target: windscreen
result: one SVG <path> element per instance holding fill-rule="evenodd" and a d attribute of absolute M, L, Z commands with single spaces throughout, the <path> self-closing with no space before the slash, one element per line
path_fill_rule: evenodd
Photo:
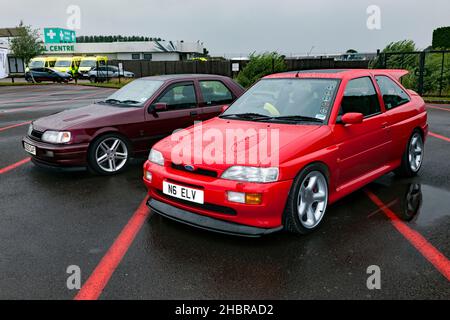
<path fill-rule="evenodd" d="M 114 104 L 119 105 L 142 106 L 161 86 L 165 82 L 156 80 L 146 80 L 142 79 L 140 80 L 136 80 L 128 84 L 114 93 L 105 100 L 106 103 Z"/>
<path fill-rule="evenodd" d="M 336 90 L 338 86 L 338 79 L 301 78 L 265 79 L 260 81 L 252 87 L 223 113 L 222 116 L 236 116 L 255 115 L 254 119 L 261 120 L 281 120 L 285 117 L 287 121 L 301 120 L 302 117 L 313 122 L 323 122 L 327 117 L 332 106 Z"/>

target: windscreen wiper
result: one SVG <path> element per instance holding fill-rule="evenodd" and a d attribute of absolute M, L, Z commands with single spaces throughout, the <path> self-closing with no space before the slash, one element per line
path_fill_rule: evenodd
<path fill-rule="evenodd" d="M 295 115 L 290 115 L 286 116 L 283 116 L 271 117 L 270 120 L 279 120 L 284 121 L 282 120 L 289 121 L 308 122 L 323 123 L 323 120 L 317 118 L 305 116 Z"/>
<path fill-rule="evenodd" d="M 120 103 L 125 104 L 140 104 L 141 102 L 134 100 L 122 100 L 124 101 L 120 101 Z"/>
<path fill-rule="evenodd" d="M 251 120 L 268 119 L 272 117 L 256 113 L 242 113 L 240 114 L 231 114 L 221 115 L 220 118 L 236 118 L 247 119 Z"/>
<path fill-rule="evenodd" d="M 111 104 L 121 103 L 121 101 L 116 99 L 107 99 L 103 102 L 108 103 L 113 103 Z"/>

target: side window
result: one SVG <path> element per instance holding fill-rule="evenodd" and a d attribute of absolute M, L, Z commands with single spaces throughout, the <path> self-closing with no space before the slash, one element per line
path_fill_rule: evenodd
<path fill-rule="evenodd" d="M 191 83 L 185 83 L 179 84 L 173 86 L 168 90 L 159 98 L 157 102 L 166 103 L 168 107 L 168 110 L 177 110 L 184 109 L 193 108 L 197 106 L 197 102 L 194 85 Z"/>
<path fill-rule="evenodd" d="M 202 94 L 204 100 L 207 106 L 211 106 L 231 103 L 233 100 L 233 95 L 229 89 L 220 81 L 200 81 L 200 87 Z"/>
<path fill-rule="evenodd" d="M 132 56 L 132 60 L 140 60 L 140 55 L 138 52 L 137 54 L 133 53 Z"/>
<path fill-rule="evenodd" d="M 103 66 L 107 63 L 106 62 L 105 60 L 102 60 L 98 61 L 98 64 L 101 66 Z"/>
<path fill-rule="evenodd" d="M 399 87 L 396 83 L 386 76 L 375 76 L 376 80 L 382 94 L 383 99 L 386 109 L 389 110 L 396 107 L 401 105 L 410 101 L 409 97 L 404 90 Z"/>
<path fill-rule="evenodd" d="M 349 81 L 345 90 L 339 114 L 341 115 L 346 113 L 353 112 L 362 113 L 365 117 L 376 114 L 381 112 L 378 96 L 376 92 L 373 84 L 370 77 L 361 77 L 363 78 L 354 79 Z"/>

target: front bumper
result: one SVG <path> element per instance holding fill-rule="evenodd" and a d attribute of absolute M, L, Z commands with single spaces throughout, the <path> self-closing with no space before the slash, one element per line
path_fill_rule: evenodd
<path fill-rule="evenodd" d="M 283 225 L 282 219 L 288 194 L 292 184 L 291 180 L 260 184 L 256 183 L 247 183 L 222 179 L 178 170 L 169 166 L 161 166 L 147 161 L 143 169 L 152 173 L 152 182 L 143 179 L 149 191 L 150 198 L 187 212 L 235 224 L 265 229 L 278 229 Z M 199 204 L 177 199 L 163 193 L 163 182 L 165 181 L 197 189 L 203 190 L 204 194 L 204 204 Z M 227 199 L 227 191 L 233 191 L 247 193 L 257 193 L 262 195 L 262 200 L 261 204 L 247 204 L 232 202 Z"/>
<path fill-rule="evenodd" d="M 34 140 L 27 136 L 23 138 L 22 143 L 26 143 L 36 147 L 36 155 L 31 155 L 34 163 L 47 167 L 87 167 L 87 156 L 88 144 L 64 145 L 56 145 Z"/>
<path fill-rule="evenodd" d="M 202 229 L 225 234 L 232 235 L 250 237 L 258 237 L 279 231 L 284 227 L 281 226 L 268 229 L 242 225 L 230 222 L 219 220 L 206 216 L 201 215 L 175 207 L 163 202 L 153 199 L 149 199 L 147 204 L 151 210 L 167 218 L 192 226 Z"/>

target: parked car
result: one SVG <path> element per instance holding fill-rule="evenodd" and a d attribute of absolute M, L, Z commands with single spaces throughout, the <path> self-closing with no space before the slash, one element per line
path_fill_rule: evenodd
<path fill-rule="evenodd" d="M 170 135 L 175 129 L 188 127 L 196 121 L 207 120 L 221 113 L 223 105 L 231 103 L 244 92 L 244 89 L 227 76 L 200 75 L 171 75 L 142 78 L 133 81 L 114 93 L 103 101 L 81 108 L 68 110 L 33 121 L 29 129 L 27 136 L 23 138 L 23 147 L 32 157 L 33 162 L 38 165 L 63 168 L 72 167 L 87 167 L 100 174 L 114 174 L 124 170 L 131 156 L 147 155 L 153 143 L 166 136 Z M 214 87 L 216 92 L 208 91 L 208 96 L 204 95 L 205 89 Z"/>
<path fill-rule="evenodd" d="M 61 83 L 62 82 L 66 82 L 66 83 L 72 80 L 72 76 L 69 73 L 61 72 L 51 68 L 33 68 L 26 72 L 25 75 L 25 80 L 29 82 L 33 82 L 33 77 L 36 82 L 49 81 Z"/>
<path fill-rule="evenodd" d="M 92 83 L 97 82 L 102 82 L 107 80 L 108 79 L 116 78 L 119 77 L 119 68 L 115 66 L 101 66 L 91 69 L 87 74 L 83 75 L 86 76 Z M 123 70 L 120 73 L 120 77 L 129 78 L 134 78 L 134 74 L 135 73 Z"/>
<path fill-rule="evenodd" d="M 241 149 L 235 143 L 223 150 L 228 161 L 217 162 L 212 152 L 194 152 L 191 158 L 180 158 L 175 162 L 172 152 L 193 139 L 199 131 L 189 127 L 181 143 L 175 135 L 165 138 L 154 145 L 144 166 L 144 181 L 148 188 L 150 199 L 148 204 L 153 211 L 177 221 L 201 228 L 234 235 L 259 236 L 284 229 L 302 234 L 310 232 L 319 226 L 329 205 L 385 174 L 393 171 L 402 176 L 415 176 L 421 168 L 424 152 L 424 142 L 428 132 L 427 115 L 424 102 L 418 94 L 403 87 L 398 80 L 408 72 L 401 70 L 318 70 L 282 73 L 266 77 L 253 86 L 221 115 L 203 124 L 202 131 L 214 130 L 216 136 L 220 133 L 224 136 L 233 130 L 251 133 L 247 136 L 240 137 Z M 278 147 L 268 153 L 263 165 L 248 156 L 265 149 L 269 140 L 255 134 L 262 129 L 280 137 L 270 142 Z M 210 147 L 210 141 L 203 139 L 194 144 L 202 150 Z"/>

